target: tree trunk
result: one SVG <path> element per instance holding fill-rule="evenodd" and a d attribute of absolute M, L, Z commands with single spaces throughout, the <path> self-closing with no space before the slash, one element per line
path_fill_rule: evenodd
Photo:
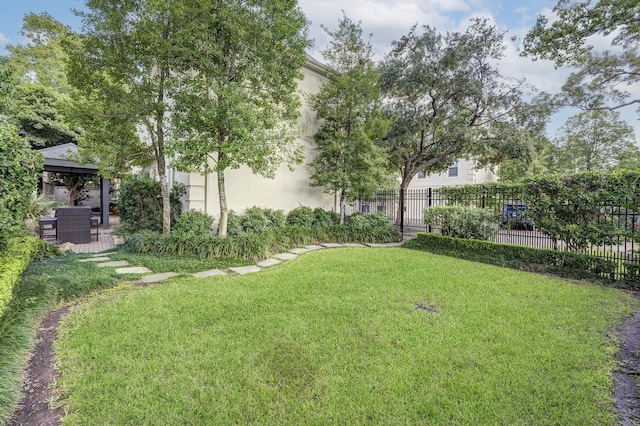
<path fill-rule="evenodd" d="M 218 231 L 218 235 L 223 237 L 227 236 L 228 214 L 228 209 L 226 195 L 225 183 L 224 170 L 217 170 L 218 186 L 220 208 L 220 221 Z"/>
<path fill-rule="evenodd" d="M 341 191 L 340 194 L 339 201 L 340 199 L 339 206 L 339 224 L 343 225 L 345 224 L 345 220 L 344 201 L 344 192 Z"/>
<path fill-rule="evenodd" d="M 162 199 L 162 209 L 163 215 L 162 220 L 163 230 L 163 234 L 167 234 L 170 232 L 171 222 L 171 209 L 169 191 L 167 178 L 166 173 L 166 162 L 163 154 L 157 158 L 157 162 L 158 166 L 157 166 Z"/>
<path fill-rule="evenodd" d="M 402 181 L 400 187 L 400 191 L 404 191 L 404 195 L 403 199 L 406 199 L 406 192 L 409 185 L 414 176 L 415 175 L 411 173 L 411 169 L 408 160 L 404 167 Z M 400 196 L 399 198 L 398 207 L 395 222 L 396 225 L 401 225 L 402 210 L 405 206 L 400 203 Z"/>

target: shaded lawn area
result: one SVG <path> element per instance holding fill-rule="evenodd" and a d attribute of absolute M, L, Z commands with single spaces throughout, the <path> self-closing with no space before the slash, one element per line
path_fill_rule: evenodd
<path fill-rule="evenodd" d="M 64 320 L 56 345 L 61 367 L 60 390 L 67 408 L 69 424 L 479 424 L 616 424 L 611 375 L 617 342 L 607 333 L 638 305 L 622 291 L 521 272 L 404 249 L 343 249 L 312 252 L 282 267 L 243 277 L 181 278 L 163 285 L 140 288 L 122 287 L 86 301 Z M 436 309 L 437 313 L 415 308 L 418 303 Z"/>

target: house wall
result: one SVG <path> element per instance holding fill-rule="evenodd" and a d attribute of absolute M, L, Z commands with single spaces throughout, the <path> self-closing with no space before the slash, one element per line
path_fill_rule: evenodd
<path fill-rule="evenodd" d="M 301 205 L 324 208 L 329 210 L 333 209 L 333 197 L 323 193 L 321 188 L 310 187 L 310 176 L 311 170 L 309 164 L 315 154 L 314 149 L 313 134 L 318 130 L 318 123 L 312 109 L 307 105 L 304 95 L 318 92 L 321 84 L 326 78 L 326 69 L 317 61 L 309 58 L 303 69 L 304 78 L 297 85 L 303 101 L 298 122 L 305 135 L 297 142 L 305 147 L 306 159 L 291 172 L 285 163 L 277 169 L 274 179 L 268 179 L 254 174 L 246 165 L 238 169 L 225 171 L 226 194 L 229 209 L 240 213 L 249 207 L 256 206 L 289 211 Z M 196 209 L 218 218 L 219 214 L 218 182 L 216 173 L 206 174 L 173 172 L 173 181 L 185 184 L 188 191 L 183 200 L 183 210 Z"/>
<path fill-rule="evenodd" d="M 498 178 L 496 174 L 491 171 L 489 167 L 477 170 L 476 171 L 473 160 L 460 159 L 458 162 L 458 177 L 448 177 L 448 171 L 438 174 L 434 174 L 421 178 L 417 175 L 413 178 L 408 188 L 413 189 L 435 188 L 445 186 L 461 185 L 492 182 L 496 182 Z"/>

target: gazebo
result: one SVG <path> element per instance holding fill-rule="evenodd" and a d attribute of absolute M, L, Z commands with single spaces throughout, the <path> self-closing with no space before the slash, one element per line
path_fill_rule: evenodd
<path fill-rule="evenodd" d="M 77 153 L 78 149 L 77 145 L 70 143 L 66 144 L 38 150 L 44 157 L 44 166 L 43 171 L 57 173 L 69 176 L 76 176 L 97 175 L 98 171 L 97 166 L 89 164 L 82 165 L 68 159 L 69 156 Z M 100 217 L 103 228 L 108 230 L 109 226 L 109 180 L 100 177 Z"/>

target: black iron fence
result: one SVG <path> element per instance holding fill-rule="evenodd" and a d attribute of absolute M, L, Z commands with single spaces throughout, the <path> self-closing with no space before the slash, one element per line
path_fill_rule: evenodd
<path fill-rule="evenodd" d="M 573 249 L 568 243 L 553 235 L 549 235 L 542 231 L 527 214 L 527 205 L 520 190 L 514 188 L 492 193 L 471 193 L 467 195 L 447 195 L 445 190 L 441 191 L 433 188 L 402 190 L 388 190 L 378 191 L 373 197 L 358 199 L 344 207 L 347 217 L 357 212 L 368 214 L 380 212 L 386 215 L 394 224 L 400 228 L 405 236 L 419 232 L 440 233 L 440 229 L 424 224 L 424 209 L 428 207 L 455 205 L 492 209 L 500 224 L 498 231 L 492 241 L 500 243 L 563 251 Z M 640 264 L 640 213 L 623 204 L 603 203 L 599 208 L 602 213 L 597 219 L 596 226 L 617 230 L 612 237 L 598 244 L 591 244 L 580 252 L 614 261 L 620 265 L 615 276 L 624 276 L 626 263 Z"/>

